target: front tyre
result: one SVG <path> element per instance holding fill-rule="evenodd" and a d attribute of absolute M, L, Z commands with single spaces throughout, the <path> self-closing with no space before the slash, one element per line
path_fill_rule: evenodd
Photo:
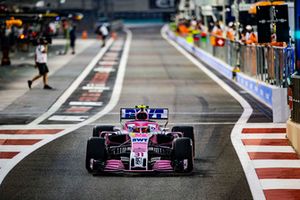
<path fill-rule="evenodd" d="M 92 171 L 97 170 L 98 170 L 99 166 L 94 165 L 93 159 L 94 161 L 95 159 L 98 163 L 100 162 L 104 162 L 106 159 L 107 154 L 106 151 L 105 139 L 103 138 L 93 137 L 89 139 L 87 143 L 86 158 L 85 164 L 87 171 L 91 173 Z"/>
<path fill-rule="evenodd" d="M 193 149 L 192 140 L 189 138 L 183 137 L 175 140 L 173 148 L 174 154 L 173 161 L 173 165 L 176 172 L 184 173 L 188 173 L 192 171 L 194 162 L 193 161 Z"/>
<path fill-rule="evenodd" d="M 194 129 L 192 126 L 175 126 L 172 128 L 172 132 L 181 132 L 183 135 L 183 137 L 186 137 L 191 139 L 193 144 L 193 156 L 195 156 L 195 144 Z"/>

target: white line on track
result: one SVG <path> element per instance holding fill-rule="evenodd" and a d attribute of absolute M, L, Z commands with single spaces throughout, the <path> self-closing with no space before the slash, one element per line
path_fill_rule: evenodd
<path fill-rule="evenodd" d="M 103 102 L 88 102 L 84 101 L 86 102 L 75 101 L 71 101 L 70 103 L 69 101 L 69 105 L 76 106 L 97 106 L 95 107 L 99 106 L 102 106 L 103 104 Z"/>
<path fill-rule="evenodd" d="M 105 65 L 111 66 L 119 64 L 115 61 L 101 61 L 97 64 L 102 65 L 107 66 Z"/>
<path fill-rule="evenodd" d="M 0 169 L 4 167 L 10 160 L 11 162 L 11 159 L 0 159 Z"/>
<path fill-rule="evenodd" d="M 82 89 L 85 90 L 100 90 L 98 91 L 110 90 L 110 88 L 109 87 L 101 86 L 97 86 L 93 85 L 95 86 L 83 86 Z"/>
<path fill-rule="evenodd" d="M 295 153 L 294 149 L 290 146 L 279 146 L 257 145 L 246 145 L 245 148 L 247 152 L 263 152 L 280 153 Z"/>
<path fill-rule="evenodd" d="M 269 159 L 271 160 L 253 160 L 254 167 L 257 168 L 300 168 L 300 160 L 275 160 Z"/>
<path fill-rule="evenodd" d="M 176 43 L 168 38 L 165 32 L 167 26 L 164 26 L 161 31 L 162 36 L 172 45 L 187 58 L 193 63 L 201 70 L 205 73 L 240 103 L 244 110 L 241 116 L 234 127 L 231 134 L 231 140 L 234 147 L 237 153 L 243 168 L 250 187 L 251 192 L 254 199 L 260 200 L 264 200 L 265 198 L 264 194 L 261 187 L 260 182 L 257 175 L 252 163 L 249 159 L 248 155 L 240 138 L 240 134 L 244 125 L 245 125 L 252 114 L 253 110 L 249 103 L 241 96 L 228 85 L 223 81 L 219 78 L 207 68 L 202 65 L 198 60 L 186 51 Z"/>
<path fill-rule="evenodd" d="M 96 72 L 103 73 L 108 73 L 113 72 L 116 70 L 114 68 L 110 68 L 98 67 L 99 68 L 94 68 L 95 73 Z"/>
<path fill-rule="evenodd" d="M 5 177 L 13 167 L 28 155 L 34 151 L 48 143 L 81 127 L 87 125 L 92 122 L 101 117 L 112 110 L 117 104 L 119 100 L 123 84 L 123 81 L 125 73 L 129 52 L 132 36 L 131 32 L 126 29 L 127 35 L 123 53 L 121 58 L 116 80 L 110 101 L 104 108 L 104 109 L 92 117 L 85 121 L 75 125 L 73 125 L 69 128 L 56 134 L 52 137 L 48 139 L 43 140 L 40 142 L 25 149 L 22 149 L 22 152 L 17 155 L 1 169 L 0 178 L 0 184 L 2 183 Z M 51 114 L 46 113 L 40 120 L 38 120 L 31 124 L 31 127 L 35 127 L 38 123 L 42 121 L 52 114 L 54 110 L 59 108 L 58 105 L 63 103 L 72 92 L 78 87 L 80 83 L 79 78 L 74 81 L 79 83 L 73 84 L 68 88 L 64 97 L 59 98 L 58 102 L 54 103 L 55 107 L 48 111 L 51 113 Z M 103 54 L 96 54 L 99 60 L 104 53 L 103 48 L 100 52 Z M 92 69 L 91 63 L 96 64 L 97 59 L 93 59 L 94 62 L 91 62 L 88 67 L 91 66 Z"/>
<path fill-rule="evenodd" d="M 286 139 L 286 134 L 241 134 L 241 139 Z"/>
<path fill-rule="evenodd" d="M 48 119 L 48 120 L 53 121 L 76 121 L 81 122 L 86 120 L 86 118 L 87 120 L 89 116 L 81 116 L 65 115 L 54 115 L 49 118 Z"/>
<path fill-rule="evenodd" d="M 0 151 L 3 152 L 20 152 L 25 150 L 25 151 L 32 148 L 35 145 L 0 145 Z M 2 176 L 2 173 L 1 174 Z"/>
<path fill-rule="evenodd" d="M 245 124 L 243 128 L 286 128 L 286 124 L 280 123 L 249 123 Z"/>
<path fill-rule="evenodd" d="M 261 179 L 260 181 L 262 186 L 264 190 L 273 189 L 300 189 L 300 179 Z"/>

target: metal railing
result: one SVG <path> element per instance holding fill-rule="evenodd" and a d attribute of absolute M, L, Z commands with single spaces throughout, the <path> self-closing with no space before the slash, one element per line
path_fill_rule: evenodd
<path fill-rule="evenodd" d="M 199 41 L 195 43 L 195 45 L 216 57 L 220 59 L 229 65 L 233 67 L 239 65 L 241 72 L 242 72 L 249 76 L 272 85 L 275 85 L 281 87 L 287 87 L 287 83 L 286 79 L 292 75 L 294 67 L 294 47 L 278 47 L 266 45 L 267 46 L 257 45 L 248 45 L 240 43 L 235 41 L 225 40 L 225 45 L 222 47 L 217 46 L 213 46 L 211 43 L 210 34 L 204 38 L 200 37 Z"/>

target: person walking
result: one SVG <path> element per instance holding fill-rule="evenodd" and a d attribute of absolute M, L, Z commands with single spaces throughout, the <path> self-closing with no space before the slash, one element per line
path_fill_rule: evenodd
<path fill-rule="evenodd" d="M 44 89 L 53 89 L 52 87 L 48 85 L 48 74 L 49 70 L 47 66 L 47 49 L 48 51 L 47 44 L 47 40 L 44 38 L 40 38 L 38 42 L 38 46 L 36 47 L 35 56 L 35 67 L 38 68 L 39 72 L 39 74 L 35 76 L 34 76 L 32 80 L 27 80 L 29 89 L 31 89 L 32 85 L 33 82 L 41 77 L 43 77 Z"/>
<path fill-rule="evenodd" d="M 102 24 L 99 28 L 99 32 L 102 38 L 102 46 L 103 48 L 106 44 L 106 38 L 107 38 L 109 33 L 107 28 L 105 24 Z"/>
<path fill-rule="evenodd" d="M 72 50 L 72 54 L 75 54 L 75 48 L 76 34 L 76 27 L 77 26 L 73 25 L 72 24 L 69 35 L 70 39 L 70 46 Z"/>

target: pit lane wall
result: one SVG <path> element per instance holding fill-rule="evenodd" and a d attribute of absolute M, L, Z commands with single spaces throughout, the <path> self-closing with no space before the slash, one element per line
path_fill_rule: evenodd
<path fill-rule="evenodd" d="M 250 93 L 254 97 L 272 109 L 273 118 L 273 122 L 278 123 L 286 123 L 290 115 L 288 106 L 287 101 L 287 88 L 280 88 L 275 86 L 269 85 L 265 83 L 252 78 L 241 73 L 237 73 L 236 78 L 236 84 L 238 85 Z M 184 38 L 178 36 L 167 27 L 169 26 L 165 26 L 164 30 L 169 38 L 177 43 L 193 55 L 217 71 L 227 78 L 232 80 L 233 76 L 232 71 L 233 67 L 218 59 L 214 57 L 210 54 L 198 48 L 192 44 L 187 42 Z"/>

